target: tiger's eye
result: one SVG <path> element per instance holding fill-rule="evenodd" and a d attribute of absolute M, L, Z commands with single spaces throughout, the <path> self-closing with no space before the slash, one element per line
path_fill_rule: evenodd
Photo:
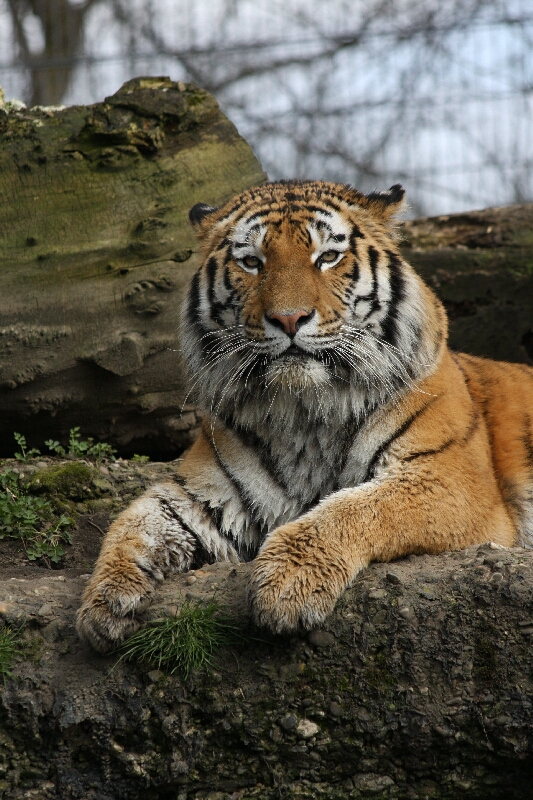
<path fill-rule="evenodd" d="M 259 268 L 262 262 L 258 257 L 250 255 L 243 257 L 242 261 L 245 266 L 251 269 Z"/>
<path fill-rule="evenodd" d="M 320 261 L 326 263 L 330 263 L 334 262 L 337 258 L 339 254 L 338 252 L 333 250 L 331 250 L 324 252 L 320 257 Z"/>

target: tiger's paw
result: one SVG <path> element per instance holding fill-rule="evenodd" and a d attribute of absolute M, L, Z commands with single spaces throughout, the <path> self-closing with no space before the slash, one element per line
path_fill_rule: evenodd
<path fill-rule="evenodd" d="M 76 627 L 80 637 L 98 651 L 103 653 L 108 652 L 118 646 L 140 626 L 143 613 L 149 604 L 154 587 L 138 567 L 132 566 L 129 571 L 123 569 L 115 575 L 111 574 L 101 578 L 94 575 L 84 595 L 82 606 L 78 609 Z"/>
<path fill-rule="evenodd" d="M 322 623 L 332 612 L 337 600 L 349 581 L 346 566 L 328 550 L 326 543 L 322 541 L 315 526 L 297 521 L 281 527 L 272 533 L 264 547 L 255 560 L 248 588 L 251 609 L 257 624 L 268 628 L 275 633 L 287 633 L 300 627 L 310 629 Z"/>

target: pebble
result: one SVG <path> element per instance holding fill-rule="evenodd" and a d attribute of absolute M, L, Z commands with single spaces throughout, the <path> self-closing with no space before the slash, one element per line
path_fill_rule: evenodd
<path fill-rule="evenodd" d="M 162 671 L 158 670 L 153 670 L 147 673 L 148 680 L 149 679 L 152 683 L 156 683 L 164 677 L 164 673 Z"/>
<path fill-rule="evenodd" d="M 39 608 L 37 612 L 38 616 L 43 617 L 51 615 L 53 612 L 53 608 L 51 604 L 49 603 L 45 603 Z"/>
<path fill-rule="evenodd" d="M 319 729 L 318 725 L 310 720 L 306 719 L 301 719 L 296 728 L 296 732 L 299 737 L 304 739 L 308 739 L 313 737 L 318 733 Z"/>
<path fill-rule="evenodd" d="M 356 789 L 365 794 L 377 794 L 394 785 L 394 782 L 391 777 L 386 775 L 382 776 L 377 774 L 372 773 L 362 774 L 353 775 L 353 782 Z"/>
<path fill-rule="evenodd" d="M 341 705 L 337 702 L 334 701 L 330 703 L 329 710 L 330 714 L 335 717 L 340 717 L 342 714 L 342 709 Z"/>
<path fill-rule="evenodd" d="M 292 714 L 288 714 L 280 720 L 280 726 L 286 730 L 291 730 L 297 726 L 298 722 L 296 716 Z"/>
<path fill-rule="evenodd" d="M 192 575 L 189 575 L 185 580 L 185 584 L 190 586 L 190 585 L 194 584 L 197 580 L 196 576 Z"/>
<path fill-rule="evenodd" d="M 0 617 L 3 617 L 9 620 L 12 617 L 15 610 L 15 606 L 11 604 L 4 602 L 0 602 Z"/>
<path fill-rule="evenodd" d="M 373 600 L 377 600 L 385 598 L 387 594 L 386 590 L 380 588 L 378 589 L 374 589 L 370 590 L 368 595 L 369 599 Z"/>
<path fill-rule="evenodd" d="M 274 726 L 271 731 L 270 733 L 270 737 L 273 741 L 277 743 L 283 740 L 283 736 L 280 730 L 277 726 Z"/>
<path fill-rule="evenodd" d="M 317 629 L 310 631 L 307 638 L 308 638 L 309 643 L 316 647 L 328 647 L 332 646 L 335 642 L 335 637 L 331 633 Z"/>
<path fill-rule="evenodd" d="M 396 573 L 392 572 L 387 572 L 386 574 L 386 578 L 388 582 L 394 585 L 399 585 L 403 584 L 401 579 Z"/>

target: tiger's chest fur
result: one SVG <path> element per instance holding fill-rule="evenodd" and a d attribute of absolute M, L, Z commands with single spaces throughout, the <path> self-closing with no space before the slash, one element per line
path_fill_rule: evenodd
<path fill-rule="evenodd" d="M 277 413 L 279 404 L 268 412 L 262 421 L 250 424 L 246 406 L 234 413 L 228 423 L 241 439 L 244 444 L 254 450 L 261 464 L 275 479 L 284 493 L 298 502 L 302 512 L 336 489 L 340 488 L 340 481 L 346 461 L 361 423 L 361 419 L 351 414 L 345 418 L 333 414 L 325 418 L 310 413 L 310 408 L 293 397 Z"/>
<path fill-rule="evenodd" d="M 402 258 L 389 220 L 404 198 L 401 186 L 368 197 L 346 186 L 316 182 L 280 182 L 247 191 L 220 210 L 200 205 L 190 212 L 203 248 L 203 263 L 194 278 L 184 307 L 182 336 L 194 393 L 204 416 L 205 455 L 215 463 L 206 478 L 201 466 L 186 473 L 188 491 L 210 509 L 218 528 L 243 553 L 254 554 L 268 532 L 308 511 L 333 493 L 371 481 L 384 463 L 391 463 L 391 446 L 416 417 L 421 403 L 430 406 L 434 399 L 420 386 L 440 369 L 446 356 L 447 320 L 441 303 Z M 459 371 L 454 367 L 467 404 L 472 402 Z"/>

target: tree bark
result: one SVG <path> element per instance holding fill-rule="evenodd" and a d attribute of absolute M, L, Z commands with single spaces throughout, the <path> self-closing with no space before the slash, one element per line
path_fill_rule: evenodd
<path fill-rule="evenodd" d="M 320 798 L 384 798 L 471 800 L 528 799 L 533 785 L 533 552 L 489 544 L 439 556 L 413 556 L 390 564 L 372 564 L 345 594 L 322 629 L 287 638 L 275 637 L 251 627 L 246 600 L 246 582 L 252 565 L 217 564 L 167 580 L 158 592 L 150 614 L 173 613 L 184 603 L 214 599 L 236 623 L 249 626 L 236 645 L 218 652 L 212 673 L 195 673 L 186 680 L 145 666 L 96 655 L 76 638 L 73 618 L 98 548 L 87 551 L 91 532 L 98 539 L 106 523 L 104 509 L 116 511 L 149 481 L 171 468 L 170 464 L 135 465 L 119 462 L 101 479 L 77 489 L 98 500 L 78 499 L 80 517 L 68 569 L 52 571 L 10 562 L 0 570 L 0 622 L 23 630 L 25 650 L 0 689 L 0 797 L 10 799 L 150 800 Z M 46 466 L 18 465 L 29 480 L 48 486 L 58 464 Z"/>
<path fill-rule="evenodd" d="M 127 454 L 138 451 L 165 458 L 188 445 L 196 420 L 191 406 L 181 413 L 186 393 L 177 332 L 182 295 L 197 264 L 196 245 L 186 217 L 190 207 L 200 201 L 216 205 L 250 185 L 262 182 L 266 177 L 252 151 L 220 111 L 213 97 L 191 84 L 175 83 L 166 78 L 140 78 L 126 83 L 116 94 L 95 106 L 0 112 L 0 240 L 0 456 L 13 454 L 13 430 L 24 432 L 30 445 L 40 447 L 47 437 L 66 441 L 70 427 L 81 425 L 83 435 L 109 441 Z"/>

